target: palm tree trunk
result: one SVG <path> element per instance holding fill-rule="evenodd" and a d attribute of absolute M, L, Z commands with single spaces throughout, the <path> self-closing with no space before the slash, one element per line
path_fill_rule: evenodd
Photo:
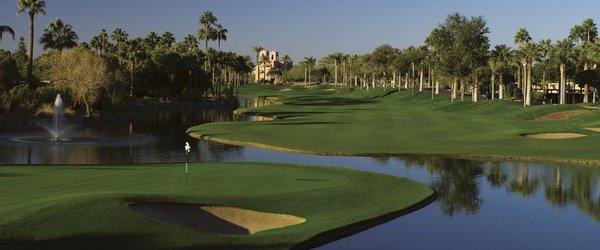
<path fill-rule="evenodd" d="M 419 71 L 419 92 L 422 92 L 423 90 L 424 75 L 424 71 L 422 67 Z"/>
<path fill-rule="evenodd" d="M 307 77 L 308 71 L 307 67 L 305 67 L 304 78 L 304 83 L 306 86 L 307 82 Z"/>
<path fill-rule="evenodd" d="M 495 98 L 495 75 L 493 72 L 491 75 L 491 100 L 494 100 Z"/>
<path fill-rule="evenodd" d="M 336 60 L 334 63 L 335 66 L 334 67 L 335 73 L 334 71 L 335 81 L 335 85 L 338 85 L 338 64 Z"/>
<path fill-rule="evenodd" d="M 464 101 L 466 84 L 465 85 L 465 81 L 466 80 L 462 79 L 460 81 L 460 95 L 461 95 L 460 97 L 461 101 Z"/>
<path fill-rule="evenodd" d="M 29 53 L 28 70 L 27 68 L 28 74 L 28 79 L 30 83 L 31 84 L 33 80 L 33 65 L 34 35 L 34 19 L 35 15 L 33 14 L 29 14 L 30 19 L 29 32 Z"/>
<path fill-rule="evenodd" d="M 504 97 L 504 87 L 503 74 L 501 74 L 503 73 L 499 74 L 499 92 L 498 99 L 502 100 Z"/>
<path fill-rule="evenodd" d="M 451 98 L 452 101 L 457 98 L 457 91 L 458 83 L 458 79 L 455 77 L 452 83 Z"/>
<path fill-rule="evenodd" d="M 474 82 L 472 88 L 472 102 L 476 103 L 477 101 L 478 103 L 478 78 L 476 75 L 474 78 Z"/>
<path fill-rule="evenodd" d="M 526 99 L 526 106 L 530 106 L 531 105 L 532 89 L 532 65 L 533 64 L 529 63 L 527 65 L 527 80 Z"/>
<path fill-rule="evenodd" d="M 583 103 L 588 103 L 589 101 L 588 94 L 589 96 L 589 86 L 588 84 L 584 84 L 584 92 Z M 588 70 L 588 64 L 587 61 L 584 65 L 584 71 Z"/>
<path fill-rule="evenodd" d="M 561 104 L 562 105 L 566 103 L 566 77 L 565 73 L 566 69 L 566 65 L 563 63 L 561 63 L 560 66 L 560 91 L 559 104 Z"/>

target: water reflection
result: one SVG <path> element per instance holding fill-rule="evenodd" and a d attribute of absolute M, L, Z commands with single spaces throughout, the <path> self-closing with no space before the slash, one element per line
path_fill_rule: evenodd
<path fill-rule="evenodd" d="M 527 198 L 542 194 L 548 204 L 555 207 L 565 207 L 571 203 L 600 222 L 600 193 L 596 188 L 600 182 L 600 170 L 592 167 L 575 166 L 571 167 L 559 166 L 543 166 L 522 162 L 488 162 L 473 160 L 438 158 L 396 158 L 405 164 L 406 168 L 423 168 L 431 174 L 429 182 L 431 187 L 435 189 L 438 195 L 437 202 L 444 214 L 451 217 L 459 213 L 463 213 L 467 215 L 475 215 L 484 202 L 484 198 L 479 194 L 483 182 L 487 182 L 492 189 L 505 190 L 511 195 Z M 381 158 L 375 157 L 373 162 L 381 162 Z"/>

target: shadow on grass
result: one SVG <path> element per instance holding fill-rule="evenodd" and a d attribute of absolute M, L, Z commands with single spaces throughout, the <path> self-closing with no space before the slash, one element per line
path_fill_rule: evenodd
<path fill-rule="evenodd" d="M 344 124 L 341 122 L 280 122 L 276 123 L 264 123 L 264 125 L 269 126 L 277 126 L 294 125 L 317 125 L 336 124 Z"/>
<path fill-rule="evenodd" d="M 151 239 L 151 235 L 133 234 L 100 235 L 90 234 L 92 235 L 80 235 L 61 238 L 43 239 L 20 239 L 0 240 L 0 248 L 3 249 L 18 250 L 47 249 L 51 250 L 78 249 L 131 249 L 142 249 L 146 247 L 140 244 L 141 243 Z"/>
<path fill-rule="evenodd" d="M 0 173 L 0 178 L 5 177 L 21 177 L 26 176 L 25 174 L 11 173 Z"/>
<path fill-rule="evenodd" d="M 301 106 L 334 106 L 355 105 L 373 103 L 378 102 L 373 99 L 361 99 L 338 97 L 323 97 L 305 96 L 300 97 L 296 97 L 287 99 L 284 104 L 288 105 Z"/>
<path fill-rule="evenodd" d="M 330 181 L 332 180 L 326 179 L 313 179 L 305 178 L 296 179 L 299 181 L 316 182 L 321 182 Z"/>
<path fill-rule="evenodd" d="M 195 249 L 260 249 L 264 248 L 275 249 L 286 249 L 291 247 L 291 244 L 287 245 L 251 245 L 237 244 L 234 242 L 229 242 L 222 245 L 206 244 L 193 244 L 187 247 L 183 247 L 163 246 L 153 241 L 157 236 L 149 234 L 125 234 L 103 235 L 87 234 L 61 238 L 41 239 L 10 239 L 8 240 L 0 239 L 0 249 L 13 250 L 83 250 L 128 249 L 142 249 L 146 250 L 153 249 L 161 250 L 166 249 L 190 250 Z"/>

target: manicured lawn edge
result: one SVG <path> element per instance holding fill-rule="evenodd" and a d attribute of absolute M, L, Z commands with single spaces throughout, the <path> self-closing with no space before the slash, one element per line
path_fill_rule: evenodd
<path fill-rule="evenodd" d="M 327 152 L 310 151 L 294 149 L 259 143 L 218 138 L 199 134 L 196 132 L 189 132 L 189 136 L 194 138 L 235 146 L 248 146 L 273 151 L 287 153 L 291 153 L 308 154 L 324 156 L 347 156 L 370 157 L 393 156 L 416 157 L 438 157 L 464 159 L 487 160 L 507 160 L 531 162 L 563 164 L 586 165 L 600 166 L 600 160 L 590 160 L 570 159 L 554 158 L 550 157 L 526 156 L 495 155 L 487 154 L 453 154 L 431 153 L 404 153 L 400 152 L 380 153 L 367 153 Z"/>

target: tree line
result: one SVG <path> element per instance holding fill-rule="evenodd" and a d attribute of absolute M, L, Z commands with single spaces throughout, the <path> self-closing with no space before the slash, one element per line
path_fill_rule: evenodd
<path fill-rule="evenodd" d="M 222 99 L 232 95 L 234 86 L 238 86 L 251 80 L 249 76 L 254 66 L 250 58 L 233 52 L 221 51 L 221 42 L 227 40 L 228 31 L 211 11 L 206 11 L 198 19 L 199 28 L 196 34 L 188 34 L 179 42 L 169 30 L 161 34 L 151 31 L 144 37 L 130 37 L 125 30 L 118 28 L 110 32 L 104 29 L 88 41 L 81 42 L 73 26 L 58 19 L 48 25 L 41 35 L 39 41 L 44 53 L 34 59 L 33 52 L 35 44 L 34 28 L 36 15 L 45 14 L 46 4 L 44 0 L 17 0 L 17 13 L 27 13 L 30 18 L 28 46 L 20 37 L 16 50 L 12 52 L 0 50 L 0 106 L 3 111 L 32 110 L 46 102 L 50 102 L 53 95 L 59 92 L 67 95 L 65 99 L 76 105 L 90 115 L 95 107 L 108 107 L 121 105 L 127 100 L 143 98 L 153 98 L 164 100 Z M 3 34 L 11 34 L 14 40 L 14 30 L 7 26 L 0 26 L 0 40 Z M 79 68 L 102 69 L 74 72 L 68 69 Z M 216 43 L 216 48 L 211 47 L 211 42 Z M 100 77 L 96 72 L 104 72 Z"/>
<path fill-rule="evenodd" d="M 299 64 L 292 67 L 287 74 L 289 79 L 296 82 L 313 83 L 326 83 L 359 86 L 366 89 L 376 87 L 388 87 L 411 90 L 415 94 L 430 88 L 432 96 L 446 90 L 452 100 L 458 99 L 463 100 L 470 95 L 473 102 L 477 102 L 481 96 L 491 99 L 510 99 L 521 100 L 525 106 L 537 103 L 567 103 L 596 101 L 596 91 L 600 84 L 600 74 L 596 71 L 600 58 L 600 44 L 597 27 L 592 19 L 587 19 L 572 28 L 568 37 L 554 42 L 549 39 L 541 39 L 536 42 L 525 28 L 517 29 L 514 38 L 515 48 L 502 44 L 491 47 L 488 35 L 490 31 L 483 16 L 468 17 L 454 12 L 428 34 L 422 45 L 399 49 L 386 44 L 376 47 L 370 54 L 354 55 L 338 52 L 332 53 L 318 60 L 313 57 L 306 57 Z"/>

